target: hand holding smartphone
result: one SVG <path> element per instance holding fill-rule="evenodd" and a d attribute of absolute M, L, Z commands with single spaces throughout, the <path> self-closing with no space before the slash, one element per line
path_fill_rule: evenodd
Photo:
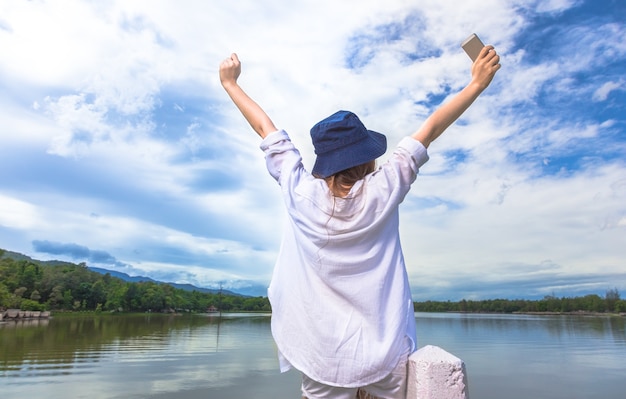
<path fill-rule="evenodd" d="M 471 59 L 473 63 L 478 56 L 484 45 L 480 38 L 474 33 L 468 37 L 461 45 L 461 46 Z"/>

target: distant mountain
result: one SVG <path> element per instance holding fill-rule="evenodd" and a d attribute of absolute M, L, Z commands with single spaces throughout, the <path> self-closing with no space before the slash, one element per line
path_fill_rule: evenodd
<path fill-rule="evenodd" d="M 3 257 L 15 260 L 25 260 L 48 266 L 54 266 L 73 265 L 73 263 L 69 262 L 55 260 L 45 261 L 34 259 L 26 255 L 19 253 L 7 250 L 0 250 L 5 252 L 0 257 Z"/>
<path fill-rule="evenodd" d="M 0 258 L 7 258 L 15 260 L 25 260 L 46 266 L 55 266 L 74 265 L 75 263 L 60 261 L 62 260 L 44 260 L 34 259 L 27 255 L 22 254 L 18 252 L 15 252 L 4 249 L 0 249 L 0 252 L 5 251 Z"/>
<path fill-rule="evenodd" d="M 252 285 L 244 287 L 237 288 L 237 292 L 245 296 L 256 297 L 267 297 L 268 295 L 267 289 L 267 285 L 256 284 L 252 284 Z"/>
<path fill-rule="evenodd" d="M 190 284 L 182 284 L 170 282 L 161 282 L 148 277 L 140 276 L 131 276 L 125 273 L 110 270 L 96 267 L 88 267 L 88 269 L 101 274 L 110 274 L 112 277 L 116 277 L 129 282 L 150 282 L 170 285 L 175 288 L 187 291 L 197 291 L 203 293 L 217 294 L 221 291 L 217 289 L 213 289 L 197 287 Z M 221 292 L 225 295 L 240 296 L 247 296 L 227 290 L 222 289 Z"/>
<path fill-rule="evenodd" d="M 103 275 L 109 273 L 112 277 L 116 277 L 128 282 L 151 282 L 159 284 L 168 284 L 175 288 L 187 291 L 197 291 L 203 293 L 217 294 L 221 291 L 218 289 L 213 289 L 197 287 L 190 284 L 183 284 L 168 282 L 161 282 L 148 277 L 140 276 L 131 276 L 125 273 L 110 270 L 96 267 L 88 267 L 89 270 Z M 55 266 L 72 265 L 74 263 L 56 260 L 44 261 L 37 260 L 23 254 L 7 250 L 6 249 L 2 257 L 8 258 L 16 260 L 25 260 L 34 262 L 48 266 Z M 249 296 L 267 296 L 266 290 L 263 294 L 258 295 L 245 293 L 237 293 L 229 290 L 221 289 L 222 294 L 227 295 L 246 297 Z M 257 287 L 251 287 L 248 289 L 257 292 L 263 292 Z"/>
<path fill-rule="evenodd" d="M 103 275 L 109 274 L 113 277 L 116 277 L 128 282 L 147 282 L 160 283 L 155 280 L 148 277 L 140 276 L 131 276 L 125 273 L 115 271 L 102 268 L 94 267 L 89 266 L 88 269 Z"/>
<path fill-rule="evenodd" d="M 171 285 L 175 288 L 181 289 L 187 291 L 198 291 L 204 293 L 219 293 L 220 289 L 214 289 L 198 287 L 190 284 L 183 284 L 158 281 L 148 277 L 142 276 L 130 276 L 124 273 L 96 267 L 87 267 L 93 271 L 101 274 L 105 274 L 109 273 L 112 277 L 116 277 L 129 282 L 142 282 L 146 281 L 151 282 Z M 267 297 L 267 287 L 263 285 L 255 284 L 237 288 L 237 292 L 232 291 L 230 290 L 222 289 L 222 294 L 229 295 L 247 297 Z"/>

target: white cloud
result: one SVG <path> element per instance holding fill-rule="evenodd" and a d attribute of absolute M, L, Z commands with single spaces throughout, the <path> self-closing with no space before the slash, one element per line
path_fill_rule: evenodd
<path fill-rule="evenodd" d="M 439 101 L 455 93 L 470 80 L 470 63 L 459 44 L 472 31 L 499 49 L 503 66 L 493 83 L 462 119 L 430 148 L 431 158 L 403 207 L 403 234 L 412 280 L 455 289 L 458 275 L 478 280 L 485 275 L 495 281 L 533 276 L 539 281 L 555 273 L 599 273 L 618 270 L 625 253 L 619 241 L 625 225 L 622 153 L 623 105 L 611 98 L 623 95 L 623 79 L 616 73 L 625 58 L 624 25 L 601 18 L 585 18 L 583 22 L 568 22 L 559 16 L 581 3 L 576 1 L 398 1 L 333 2 L 303 1 L 286 8 L 280 1 L 200 2 L 143 1 L 98 3 L 70 0 L 59 2 L 5 2 L 0 5 L 0 82 L 5 90 L 0 96 L 1 166 L 13 174 L 0 176 L 3 192 L 0 222 L 11 236 L 23 237 L 22 252 L 31 252 L 29 240 L 50 240 L 78 244 L 113 254 L 118 260 L 150 273 L 161 271 L 207 284 L 213 279 L 268 280 L 285 218 L 277 186 L 265 171 L 259 141 L 220 88 L 217 76 L 218 62 L 235 50 L 243 61 L 242 85 L 268 112 L 278 126 L 287 129 L 310 167 L 315 159 L 307 131 L 318 120 L 342 107 L 356 111 L 369 128 L 388 134 L 390 147 L 417 128 Z M 553 36 L 533 27 L 538 15 L 553 18 Z M 606 101 L 605 114 L 590 109 Z"/>
<path fill-rule="evenodd" d="M 532 3 L 536 3 L 536 10 L 541 13 L 546 12 L 560 12 L 568 9 L 582 2 L 579 0 L 549 0 L 547 1 L 537 1 Z"/>
<path fill-rule="evenodd" d="M 24 201 L 4 195 L 0 194 L 0 225 L 7 228 L 24 229 L 30 229 L 37 225 L 38 221 L 41 217 L 37 210 L 36 206 Z"/>
<path fill-rule="evenodd" d="M 624 90 L 624 81 L 611 81 L 605 83 L 593 93 L 592 99 L 597 102 L 606 101 L 608 97 L 613 91 L 618 90 Z"/>

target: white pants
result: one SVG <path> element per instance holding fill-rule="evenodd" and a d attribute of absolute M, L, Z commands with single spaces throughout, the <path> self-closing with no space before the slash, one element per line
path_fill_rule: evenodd
<path fill-rule="evenodd" d="M 409 352 L 401 357 L 398 364 L 391 373 L 381 380 L 375 383 L 360 388 L 361 390 L 374 397 L 382 399 L 406 399 L 407 379 L 408 370 L 407 369 Z M 357 392 L 359 388 L 345 388 L 332 386 L 320 383 L 311 379 L 302 373 L 302 392 L 305 397 L 309 399 L 353 399 L 357 398 Z"/>

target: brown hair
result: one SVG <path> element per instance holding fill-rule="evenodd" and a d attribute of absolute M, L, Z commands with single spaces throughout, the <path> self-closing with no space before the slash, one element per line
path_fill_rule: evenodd
<path fill-rule="evenodd" d="M 373 160 L 366 163 L 352 167 L 336 173 L 324 179 L 325 180 L 334 196 L 339 197 L 345 197 L 356 182 L 364 178 L 368 174 L 374 171 L 376 167 L 376 161 Z"/>

